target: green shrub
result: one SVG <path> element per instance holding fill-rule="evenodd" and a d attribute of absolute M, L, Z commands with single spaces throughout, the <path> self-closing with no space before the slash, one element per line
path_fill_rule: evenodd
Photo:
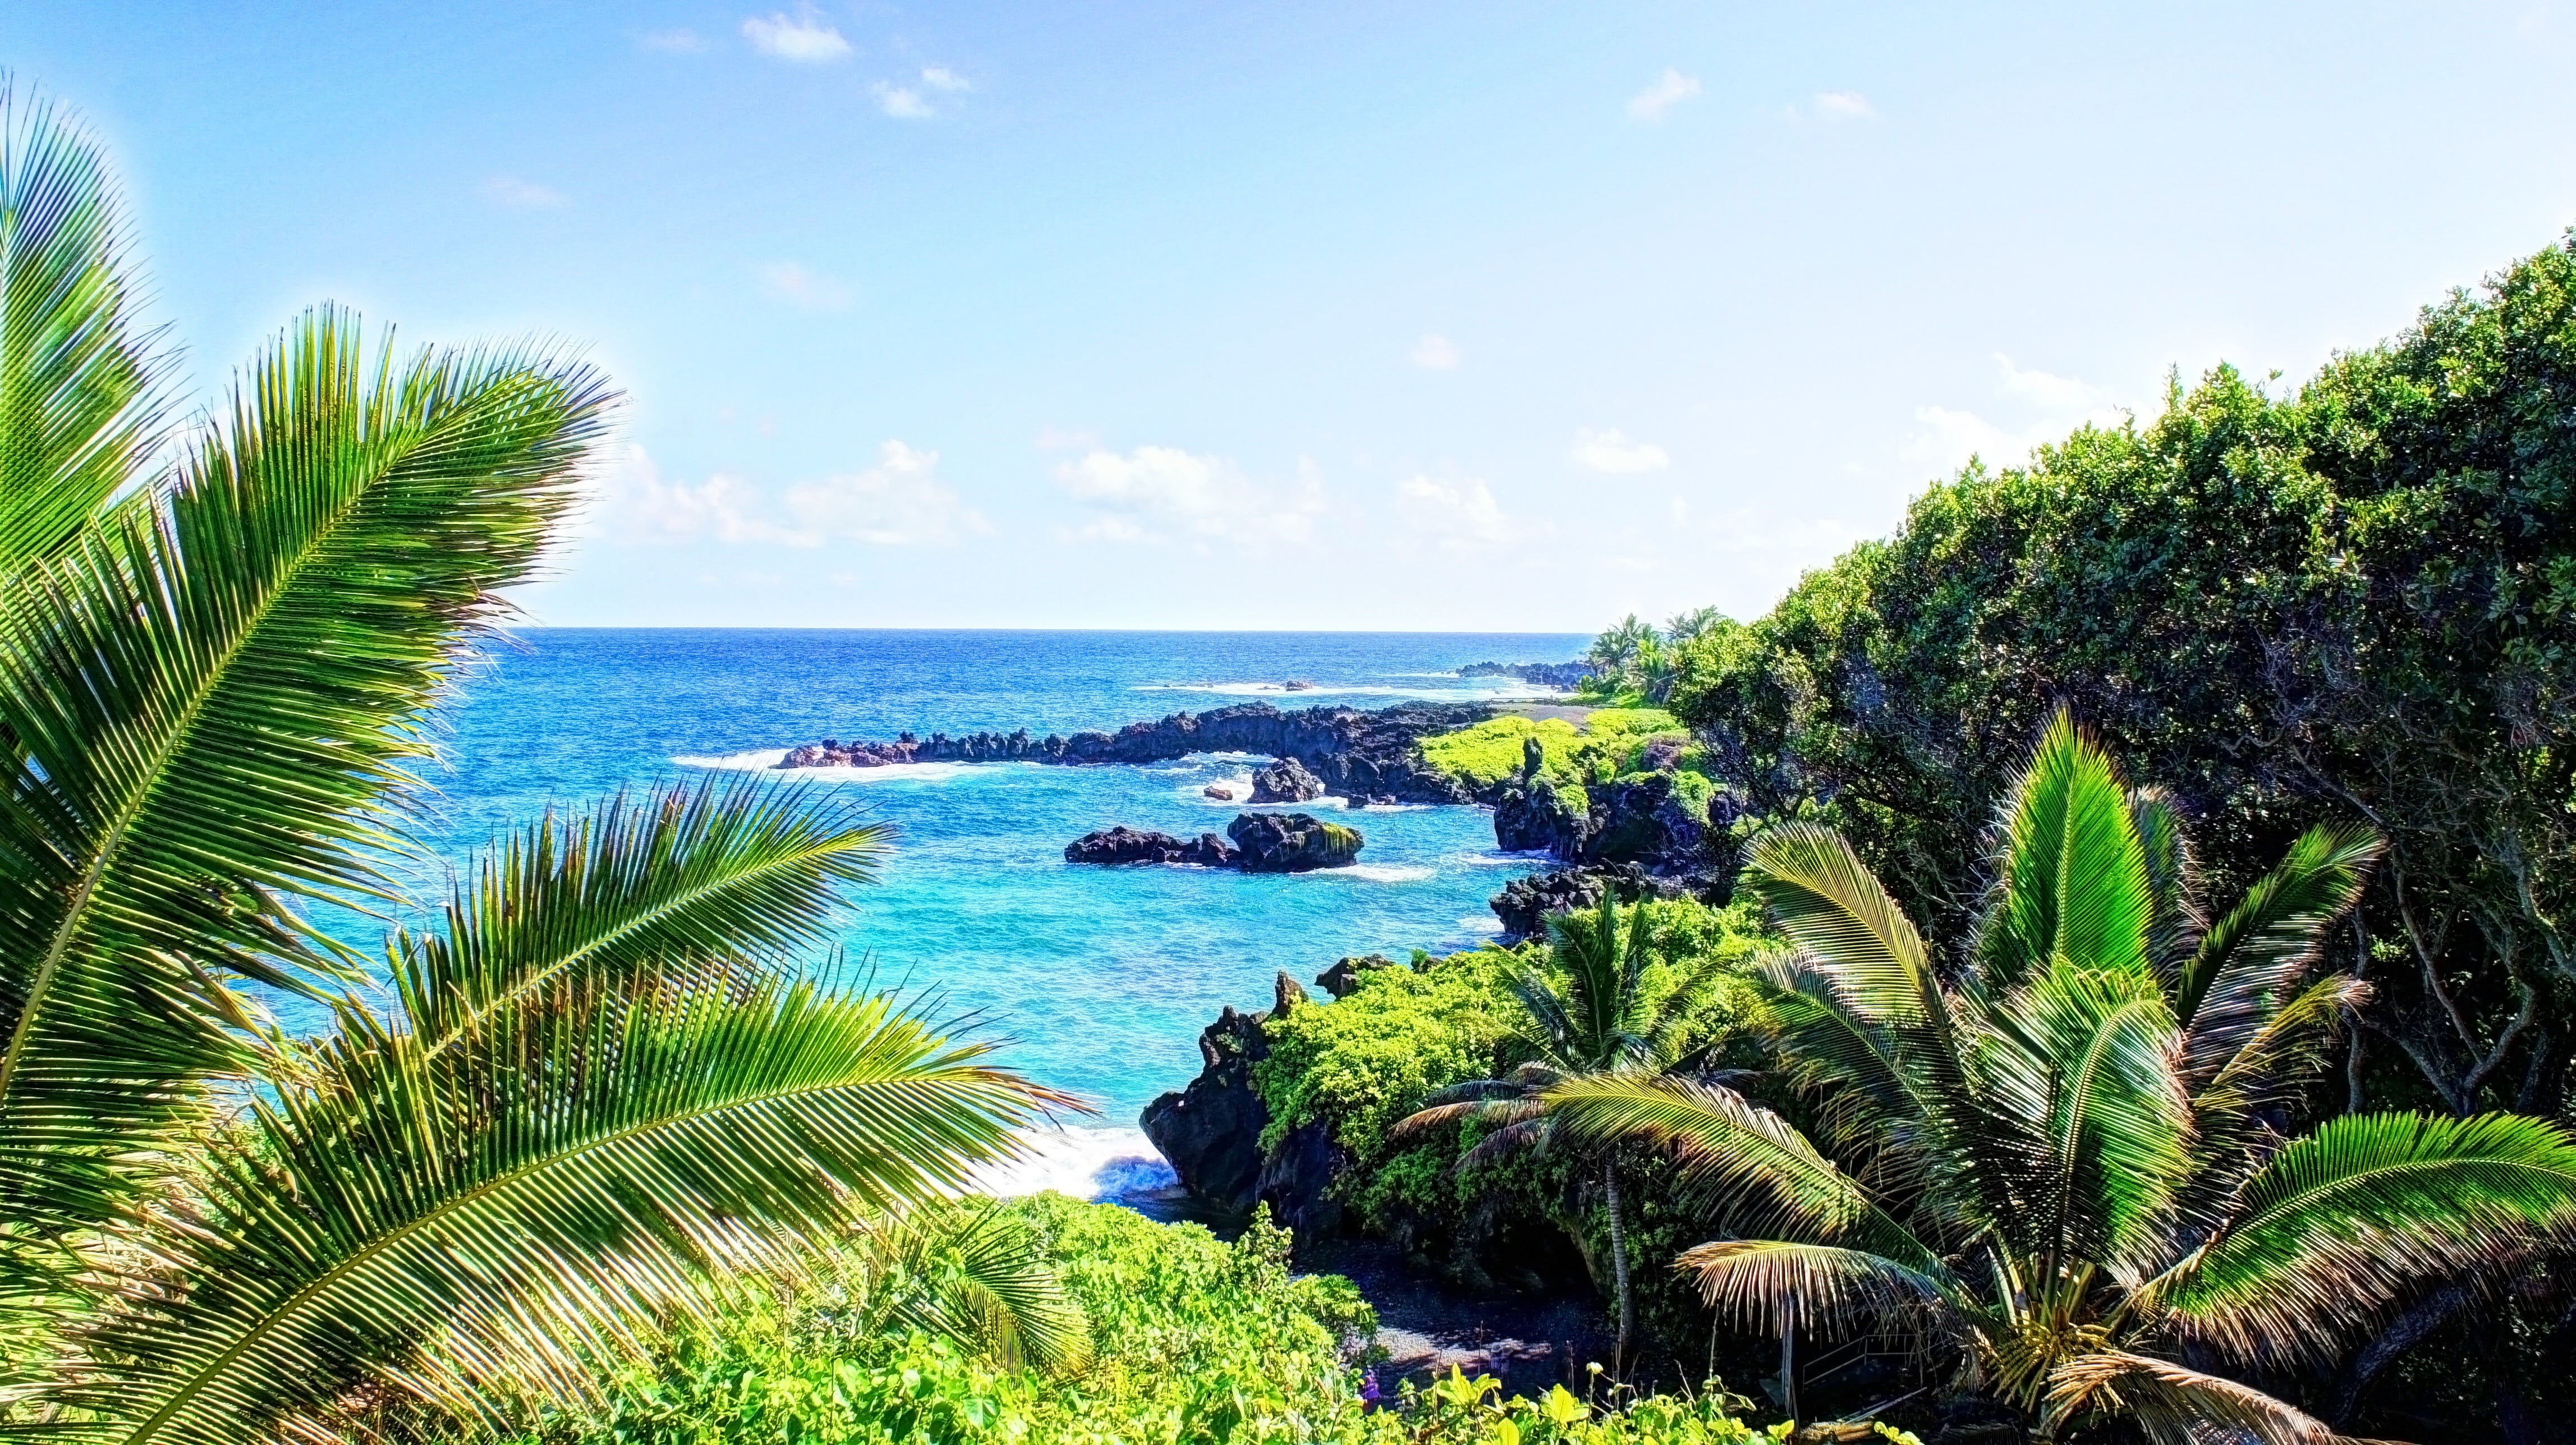
<path fill-rule="evenodd" d="M 1231 1246 L 1196 1225 L 1161 1225 L 1123 1209 L 1044 1195 L 1001 1206 L 1038 1236 L 1091 1320 L 1096 1355 L 1087 1367 L 1062 1379 L 1000 1368 L 947 1340 L 920 1335 L 853 1337 L 816 1300 L 781 1291 L 710 1328 L 671 1340 L 652 1361 L 618 1373 L 601 1408 L 540 1407 L 515 1435 L 476 1437 L 522 1445 L 1179 1445 L 1210 1441 L 1329 1445 L 1744 1445 L 1765 1438 L 1731 1413 L 1745 1403 L 1719 1392 L 1638 1398 L 1615 1410 L 1596 1410 L 1558 1388 L 1538 1401 L 1502 1399 L 1492 1380 L 1454 1375 L 1419 1393 L 1406 1387 L 1372 1410 L 1359 1345 L 1374 1329 L 1374 1317 L 1346 1280 L 1292 1275 L 1286 1234 L 1261 1221 Z"/>
<path fill-rule="evenodd" d="M 1689 735 L 1669 712 L 1649 707 L 1601 707 L 1590 713 L 1581 728 L 1563 719 L 1506 715 L 1460 730 L 1425 738 L 1420 745 L 1426 765 L 1473 788 L 1484 789 L 1519 776 L 1524 766 L 1526 739 L 1537 738 L 1542 750 L 1545 776 L 1563 783 L 1635 771 L 1646 744 L 1661 737 L 1687 741 Z"/>

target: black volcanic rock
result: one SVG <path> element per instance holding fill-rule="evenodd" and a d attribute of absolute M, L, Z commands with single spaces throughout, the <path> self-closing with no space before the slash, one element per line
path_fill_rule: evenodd
<path fill-rule="evenodd" d="M 1204 833 L 1196 840 L 1186 841 L 1165 833 L 1132 829 L 1120 825 L 1090 833 L 1065 848 L 1064 857 L 1070 863 L 1111 865 L 1134 864 L 1180 864 L 1222 868 L 1239 866 L 1239 852 L 1213 833 Z"/>
<path fill-rule="evenodd" d="M 1192 1195 L 1202 1203 L 1234 1214 L 1251 1210 L 1263 1163 L 1259 1140 L 1271 1117 L 1252 1083 L 1252 1066 L 1268 1056 L 1263 1027 L 1269 1012 L 1241 1013 L 1229 1005 L 1199 1037 L 1204 1069 L 1182 1089 L 1157 1096 L 1141 1113 L 1140 1126 Z"/>
<path fill-rule="evenodd" d="M 1240 867 L 1249 872 L 1297 872 L 1346 866 L 1354 862 L 1365 841 L 1359 830 L 1320 820 L 1309 814 L 1246 814 L 1239 815 L 1226 831 L 1241 851 Z"/>
<path fill-rule="evenodd" d="M 1271 765 L 1254 772 L 1250 802 L 1257 804 L 1307 802 L 1326 796 L 1325 784 L 1292 756 L 1281 758 Z"/>
<path fill-rule="evenodd" d="M 917 738 L 907 732 L 891 742 L 824 742 L 791 749 L 778 767 L 873 767 L 916 762 L 1026 761 L 1060 765 L 1139 764 L 1173 760 L 1193 753 L 1236 752 L 1295 759 L 1334 796 L 1418 803 L 1464 803 L 1477 801 L 1465 786 L 1424 766 L 1416 744 L 1423 737 L 1474 725 L 1495 715 L 1490 705 L 1413 703 L 1372 711 L 1332 705 L 1285 712 L 1265 701 L 1129 724 L 1115 733 L 1087 732 L 1034 739 L 1026 730 Z"/>
<path fill-rule="evenodd" d="M 1503 925 L 1502 942 L 1508 944 L 1545 936 L 1545 919 L 1550 915 L 1595 907 L 1607 896 L 1615 896 L 1624 902 L 1657 893 L 1654 882 L 1634 863 L 1601 867 L 1564 868 L 1514 879 L 1489 904 Z"/>
<path fill-rule="evenodd" d="M 1569 690 L 1578 686 L 1595 672 L 1593 664 L 1580 660 L 1566 663 L 1522 663 L 1510 664 L 1487 662 L 1471 664 L 1458 670 L 1460 677 L 1500 676 L 1511 677 L 1537 685 Z"/>

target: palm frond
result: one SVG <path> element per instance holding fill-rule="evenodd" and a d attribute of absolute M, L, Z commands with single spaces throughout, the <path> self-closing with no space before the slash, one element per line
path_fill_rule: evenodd
<path fill-rule="evenodd" d="M 2301 987 L 2317 959 L 2326 933 L 2359 899 L 2369 868 L 2385 849 L 2384 838 L 2367 828 L 2320 826 L 2303 833 L 2280 864 L 2258 882 L 2208 933 L 2183 971 L 2175 1011 L 2192 1033 L 2192 1066 L 2197 1073 L 2232 1055 L 2280 1001 Z"/>
<path fill-rule="evenodd" d="M 1838 1330 L 1860 1324 L 1893 1333 L 1951 1315 L 1949 1334 L 1958 1334 L 1953 1308 L 1959 1285 L 1946 1269 L 1934 1275 L 1864 1251 L 1819 1244 L 1769 1240 L 1723 1240 L 1697 1245 L 1677 1257 L 1674 1268 L 1695 1277 L 1705 1303 L 1717 1312 L 1770 1336 L 1796 1329 Z"/>
<path fill-rule="evenodd" d="M 19 743 L 0 795 L 0 867 L 11 901 L 0 922 L 0 1214 L 42 1234 L 83 1227 L 116 1208 L 124 1159 L 190 1117 L 192 1080 L 239 1066 L 243 1007 L 228 978 L 302 989 L 334 966 L 277 895 L 362 896 L 378 888 L 371 855 L 391 843 L 382 810 L 410 784 L 404 765 L 428 750 L 415 724 L 440 690 L 461 641 L 503 607 L 495 590 L 525 576 L 574 492 L 574 469 L 608 398 L 589 371 L 512 353 L 366 357 L 353 322 L 327 309 L 309 314 L 243 378 L 227 422 L 209 434 L 163 510 L 131 508 L 0 586 L 0 731 Z"/>
<path fill-rule="evenodd" d="M 2169 794 L 2161 788 L 2141 787 L 2131 790 L 2129 801 L 2132 825 L 2140 841 L 2153 908 L 2148 934 L 2148 955 L 2160 978 L 2176 979 L 2185 960 L 2194 952 L 2208 925 L 2200 907 L 2197 870 L 2177 807 Z"/>
<path fill-rule="evenodd" d="M 474 865 L 476 884 L 450 898 L 443 932 L 423 937 L 397 933 L 391 971 L 412 1029 L 434 1049 L 462 1037 L 479 1019 L 576 978 L 617 984 L 646 973 L 660 982 L 697 973 L 726 974 L 826 940 L 839 906 L 837 887 L 870 881 L 891 833 L 846 804 L 821 808 L 808 790 L 749 782 L 712 782 L 663 788 L 638 799 L 621 792 L 579 816 L 546 815 Z"/>
<path fill-rule="evenodd" d="M 164 386 L 173 361 L 159 334 L 140 326 L 137 267 L 129 252 L 129 231 L 99 144 L 45 101 L 19 102 L 0 74 L 0 574 L 56 553 L 115 496 L 143 477 L 163 437 Z"/>
<path fill-rule="evenodd" d="M 1092 1355 L 1092 1341 L 1087 1317 L 1028 1230 L 989 1203 L 960 1203 L 921 1208 L 863 1230 L 860 1268 L 868 1274 L 873 1306 L 861 1323 L 870 1334 L 887 1328 L 917 1329 L 970 1345 L 1007 1369 L 1029 1368 L 1052 1375 L 1082 1370 Z"/>
<path fill-rule="evenodd" d="M 2576 1139 L 2553 1122 L 2497 1113 L 2469 1118 L 2378 1114 L 2343 1116 L 2286 1145 L 2244 1186 L 2238 1213 L 2212 1241 L 2145 1291 L 2180 1334 L 2245 1360 L 2320 1360 L 2408 1292 L 2436 1279 L 2477 1282 L 2576 1236 Z"/>
<path fill-rule="evenodd" d="M 1633 1141 L 1662 1149 L 1677 1163 L 1676 1188 L 1713 1222 L 1740 1234 L 1803 1235 L 1820 1242 L 1847 1243 L 1928 1273 L 1941 1269 L 1936 1255 L 1881 1209 L 1873 1198 L 1786 1121 L 1722 1087 L 1681 1079 L 1613 1075 L 1571 1081 L 1548 1092 L 1544 1101 L 1558 1128 L 1579 1142 Z"/>
<path fill-rule="evenodd" d="M 2047 1419 L 2054 1430 L 2089 1417 L 2112 1416 L 2131 1420 L 2153 1445 L 2209 1445 L 2213 1441 L 2239 1441 L 2257 1445 L 2387 1445 L 2340 1435 L 2322 1421 L 2254 1388 L 2161 1359 L 2106 1351 L 2069 1360 L 2053 1370 L 2048 1382 Z"/>
<path fill-rule="evenodd" d="M 2062 709 L 2054 715 L 2008 795 L 2000 823 L 1995 907 L 1979 928 L 1977 954 L 1979 986 L 1989 994 L 2002 994 L 2062 956 L 2092 968 L 2146 968 L 2158 909 L 2129 790 L 2108 754 Z"/>
<path fill-rule="evenodd" d="M 1946 1028 L 1947 1009 L 1923 944 L 1914 926 L 1837 831 L 1794 821 L 1763 832 L 1750 849 L 1743 886 L 1764 903 L 1776 925 L 1802 950 L 1832 971 L 1849 1006 L 1868 1022 Z"/>
<path fill-rule="evenodd" d="M 2143 968 L 2089 968 L 2062 957 L 1994 1007 L 1998 1028 L 1982 1031 L 1974 1060 L 1991 1116 L 2032 1149 L 2021 1170 L 2025 1217 L 1996 1223 L 2026 1247 L 2106 1262 L 2133 1257 L 2165 1237 L 2173 1204 L 2189 1173 L 2190 1101 L 2177 1070 L 2178 1035 L 2163 990 Z"/>
<path fill-rule="evenodd" d="M 1829 1140 L 1839 1149 L 1866 1153 L 1887 1150 L 1917 1153 L 1940 1147 L 1937 1124 L 1945 1111 L 1919 1097 L 1915 1072 L 1906 1065 L 1903 1035 L 1865 1020 L 1843 997 L 1837 978 L 1800 955 L 1779 953 L 1760 960 L 1753 969 L 1768 1007 L 1770 1027 L 1790 1085 L 1814 1102 Z"/>
<path fill-rule="evenodd" d="M 2270 1115 L 2295 1105 L 2332 1064 L 2340 1030 L 2371 996 L 2369 984 L 2339 973 L 2313 983 L 2281 1007 L 2206 1080 L 2198 1083 L 2191 1107 L 2199 1135 L 2193 1142 L 2194 1166 L 2185 1193 L 2184 1214 L 2201 1219 L 2219 1219 L 2242 1182 L 2263 1163 L 2275 1141 Z"/>
<path fill-rule="evenodd" d="M 984 1063 L 982 1046 L 950 1043 L 887 998 L 824 994 L 807 984 L 764 984 L 747 995 L 716 986 L 486 1015 L 466 1046 L 434 1052 L 349 1006 L 327 1051 L 325 1079 L 255 1106 L 243 1130 L 218 1141 L 189 1211 L 160 1218 L 148 1242 L 161 1268 L 138 1279 L 86 1338 L 91 1362 L 67 1397 L 105 1420 L 94 1436 L 128 1445 L 217 1445 L 323 1415 L 360 1380 L 392 1380 L 435 1401 L 471 1401 L 478 1378 L 548 1367 L 572 1380 L 620 1323 L 705 1310 L 715 1265 L 762 1261 L 834 1237 L 850 1218 L 963 1185 L 972 1166 L 1008 1153 L 1012 1130 L 1061 1098 Z"/>

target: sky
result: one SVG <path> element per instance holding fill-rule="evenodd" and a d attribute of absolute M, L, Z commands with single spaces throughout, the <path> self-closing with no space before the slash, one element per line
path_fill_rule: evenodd
<path fill-rule="evenodd" d="M 414 343 L 536 338 L 604 369 L 624 395 L 578 534 L 520 597 L 532 622 L 562 625 L 1578 630 L 1710 604 L 1749 618 L 1974 454 L 2001 465 L 2080 424 L 2154 415 L 2167 383 L 2227 361 L 2285 387 L 2576 224 L 2576 4 L 1784 5 L 1026 0 L 1004 4 L 255 4 L 16 0 L 0 8 L 0 68 L 77 110 L 115 155 L 155 293 L 201 403 L 303 306 L 334 299 Z"/>

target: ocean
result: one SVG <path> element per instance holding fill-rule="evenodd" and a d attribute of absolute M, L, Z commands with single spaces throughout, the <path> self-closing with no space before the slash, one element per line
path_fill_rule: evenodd
<path fill-rule="evenodd" d="M 1498 930 L 1486 900 L 1535 861 L 1496 852 L 1488 813 L 1470 806 L 1364 810 L 1347 817 L 1367 838 L 1358 867 L 1292 876 L 1066 865 L 1065 843 L 1117 822 L 1187 836 L 1222 828 L 1241 808 L 1200 796 L 1212 780 L 1247 782 L 1255 757 L 1196 756 L 1166 765 L 1073 768 L 1017 763 L 797 771 L 820 787 L 857 789 L 898 840 L 877 884 L 855 892 L 840 966 L 925 997 L 1002 1043 L 1000 1062 L 1092 1101 L 1098 1114 L 1069 1121 L 994 1185 L 1114 1197 L 1170 1182 L 1135 1123 L 1143 1104 L 1198 1072 L 1197 1034 L 1224 1005 L 1267 1007 L 1278 971 L 1304 982 L 1345 954 L 1465 948 Z M 1474 661 L 1562 661 L 1589 640 L 1575 635 L 966 631 L 531 629 L 491 647 L 441 715 L 446 766 L 434 770 L 432 848 L 451 861 L 553 805 L 717 770 L 765 770 L 796 743 L 991 729 L 1070 733 L 1262 698 L 1283 707 L 1525 697 L 1540 692 L 1508 679 L 1459 679 L 1455 669 Z"/>

